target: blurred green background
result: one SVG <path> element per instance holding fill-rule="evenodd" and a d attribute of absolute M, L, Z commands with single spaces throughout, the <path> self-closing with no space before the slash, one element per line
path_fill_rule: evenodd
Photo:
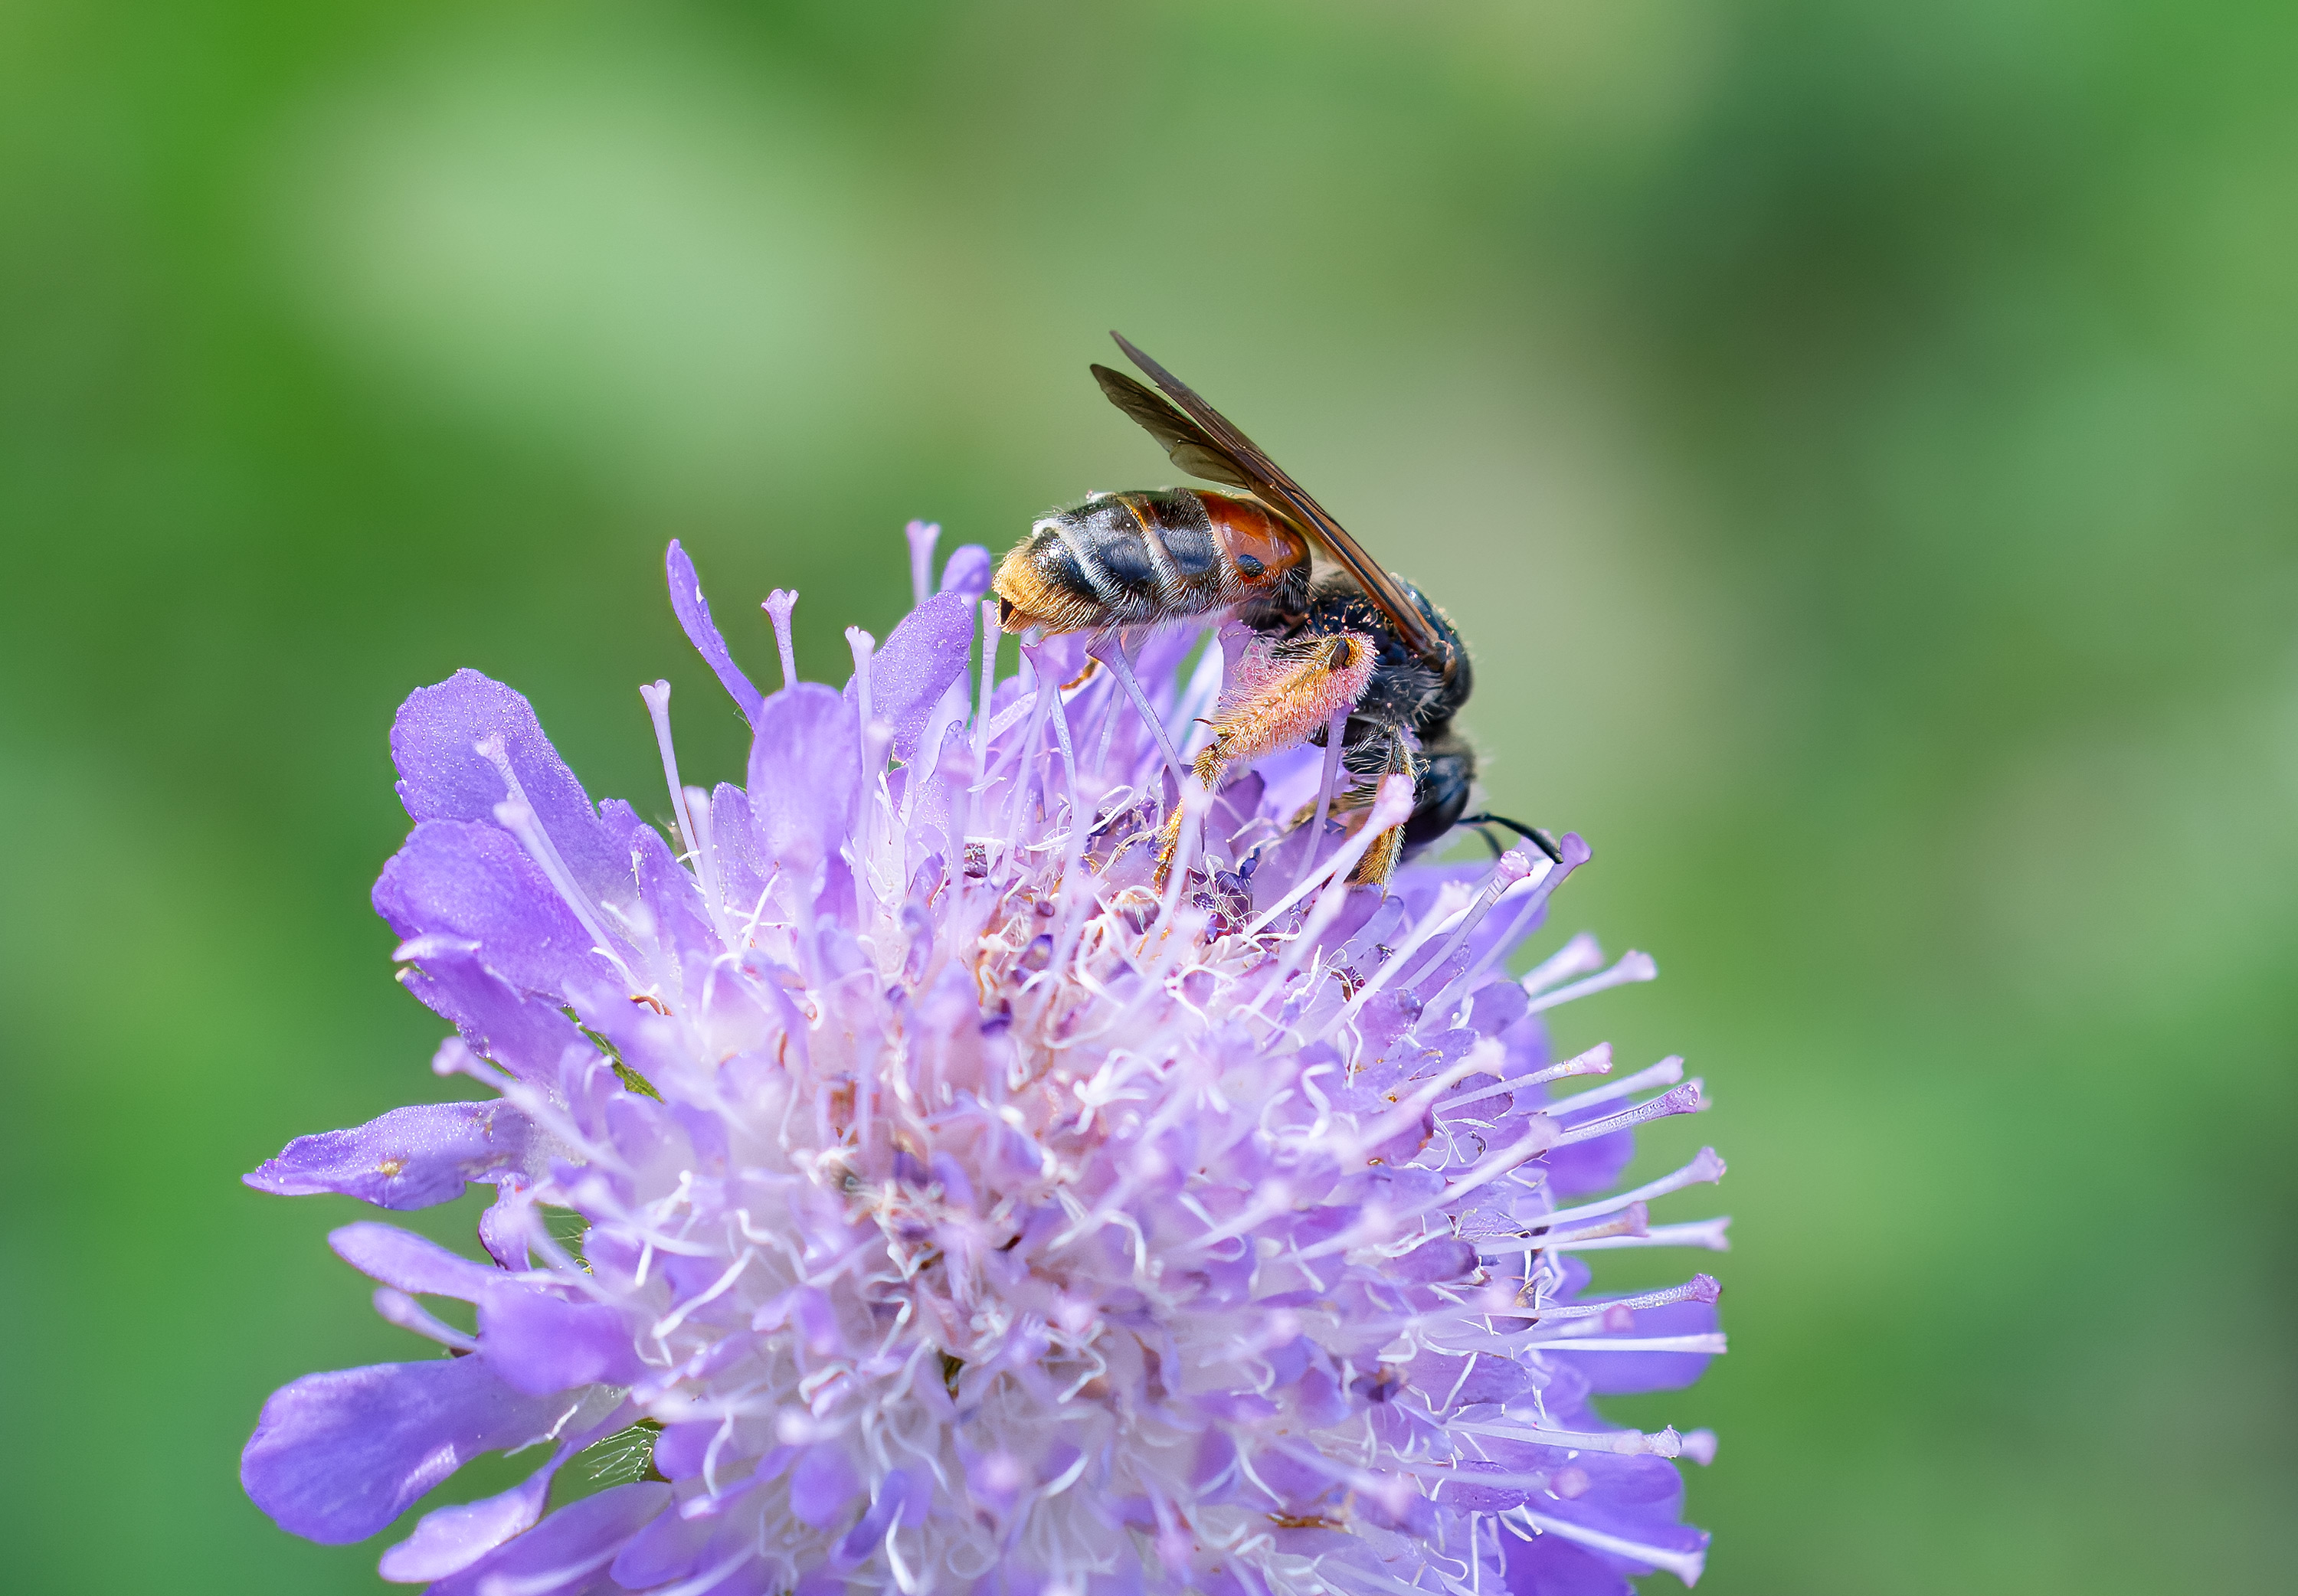
<path fill-rule="evenodd" d="M 469 664 L 522 687 L 591 789 L 661 807 L 639 682 L 672 678 L 690 773 L 735 772 L 739 726 L 676 633 L 661 590 L 662 544 L 684 538 L 754 672 L 773 674 L 757 597 L 795 584 L 804 665 L 841 677 L 845 623 L 885 628 L 905 601 L 905 517 L 1000 548 L 1051 501 L 1170 475 L 1084 376 L 1120 326 L 1233 412 L 1348 523 L 1448 604 L 1479 654 L 1474 723 L 1498 807 L 1588 833 L 1598 849 L 1558 921 L 1657 953 L 1665 979 L 1572 1013 L 1565 1038 L 1688 1054 L 1721 1106 L 1649 1136 L 1654 1163 L 1711 1140 L 1729 1155 L 1728 1358 L 1694 1391 L 1620 1404 L 1621 1417 L 1718 1428 L 1720 1460 L 1690 1483 L 1716 1593 L 2249 1591 L 2284 1586 L 2293 1509 L 2294 1031 L 2298 1031 L 2298 13 L 2287 5 L 1661 0 L 908 5 L 54 3 L 0 7 L 0 1046 L 4 1584 L 19 1592 L 371 1592 L 376 1546 L 322 1550 L 280 1535 L 238 1494 L 235 1460 L 265 1393 L 302 1370 L 419 1354 L 321 1242 L 351 1203 L 260 1198 L 236 1178 L 286 1140 L 447 1091 L 424 1068 L 441 1026 L 396 988 L 367 888 L 401 834 L 384 734 L 403 694 Z"/>

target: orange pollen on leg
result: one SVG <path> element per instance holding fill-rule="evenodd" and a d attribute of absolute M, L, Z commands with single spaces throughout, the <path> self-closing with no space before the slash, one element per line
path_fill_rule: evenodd
<path fill-rule="evenodd" d="M 1226 694 L 1215 724 L 1216 747 L 1222 765 L 1253 759 L 1301 743 L 1329 723 L 1335 714 L 1354 707 L 1370 680 L 1376 654 L 1370 638 L 1345 633 L 1334 638 L 1311 640 L 1305 658 L 1301 643 L 1273 645 L 1256 641 L 1240 659 L 1236 689 Z"/>

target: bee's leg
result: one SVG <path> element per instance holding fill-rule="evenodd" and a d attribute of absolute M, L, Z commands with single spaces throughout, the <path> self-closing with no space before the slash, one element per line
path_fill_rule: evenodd
<path fill-rule="evenodd" d="M 1401 824 L 1389 828 L 1372 842 L 1352 872 L 1349 879 L 1352 883 L 1370 883 L 1385 889 L 1403 853 L 1406 829 Z M 1403 737 L 1392 733 L 1381 740 L 1385 744 L 1379 775 L 1401 774 L 1418 782 L 1419 764 Z M 1377 781 L 1372 788 L 1361 790 L 1362 797 L 1353 792 L 1348 808 L 1368 807 L 1377 790 Z"/>
<path fill-rule="evenodd" d="M 1507 817 L 1486 813 L 1461 816 L 1456 823 L 1467 826 L 1497 825 L 1503 827 L 1533 842 L 1553 862 L 1562 864 L 1560 848 L 1551 835 L 1545 831 Z"/>
<path fill-rule="evenodd" d="M 1264 656 L 1258 666 L 1241 673 L 1243 691 L 1226 700 L 1213 724 L 1213 740 L 1196 757 L 1193 770 L 1208 791 L 1218 791 L 1228 773 L 1236 767 L 1305 741 L 1317 731 L 1344 716 L 1364 690 L 1376 656 L 1371 640 L 1358 633 L 1310 639 Z M 1177 806 L 1161 835 L 1158 879 L 1161 882 L 1178 838 L 1179 813 Z"/>

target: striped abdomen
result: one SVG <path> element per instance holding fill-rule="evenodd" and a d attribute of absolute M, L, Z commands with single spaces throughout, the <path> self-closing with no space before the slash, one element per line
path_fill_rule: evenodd
<path fill-rule="evenodd" d="M 1005 631 L 1019 633 L 1035 624 L 1049 633 L 1135 626 L 1211 613 L 1269 595 L 1289 572 L 1306 565 L 1307 542 L 1252 500 L 1180 488 L 1095 494 L 1043 517 L 1005 558 L 995 579 Z"/>

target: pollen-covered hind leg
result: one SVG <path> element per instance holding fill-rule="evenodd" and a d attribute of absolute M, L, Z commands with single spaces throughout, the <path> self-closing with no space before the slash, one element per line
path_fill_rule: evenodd
<path fill-rule="evenodd" d="M 1369 681 L 1375 659 L 1374 640 L 1355 633 L 1273 642 L 1256 640 L 1240 659 L 1237 683 L 1224 693 L 1212 724 L 1214 738 L 1194 759 L 1194 773 L 1209 791 L 1217 791 L 1230 770 L 1296 745 L 1355 705 Z M 1161 832 L 1157 879 L 1162 884 L 1178 840 L 1181 820 L 1177 808 Z"/>

